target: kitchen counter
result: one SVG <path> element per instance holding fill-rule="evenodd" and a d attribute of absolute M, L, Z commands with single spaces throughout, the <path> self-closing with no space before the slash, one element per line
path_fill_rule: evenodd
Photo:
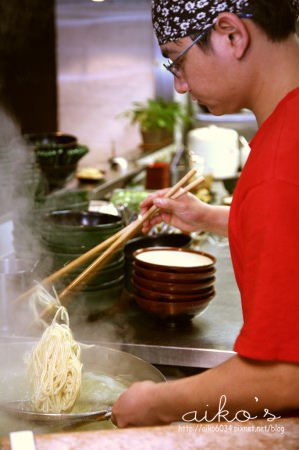
<path fill-rule="evenodd" d="M 189 450 L 198 449 L 241 449 L 246 450 L 257 449 L 294 450 L 299 448 L 299 418 L 289 418 L 268 422 L 264 420 L 255 420 L 241 424 L 237 422 L 227 423 L 193 424 L 179 423 L 169 426 L 133 428 L 118 430 L 107 430 L 88 432 L 67 433 L 43 435 L 35 435 L 35 442 L 36 450 L 111 450 L 120 449 L 124 450 L 139 449 L 155 450 L 160 449 L 168 450 L 179 449 Z M 8 438 L 0 439 L 0 449 L 5 450 L 12 450 Z"/>

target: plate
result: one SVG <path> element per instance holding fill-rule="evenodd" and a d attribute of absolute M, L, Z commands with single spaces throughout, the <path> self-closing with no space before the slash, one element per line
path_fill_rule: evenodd
<path fill-rule="evenodd" d="M 86 167 L 88 168 L 83 168 L 77 171 L 76 176 L 76 177 L 79 181 L 86 182 L 99 182 L 104 180 L 104 172 L 99 169 L 92 167 Z"/>

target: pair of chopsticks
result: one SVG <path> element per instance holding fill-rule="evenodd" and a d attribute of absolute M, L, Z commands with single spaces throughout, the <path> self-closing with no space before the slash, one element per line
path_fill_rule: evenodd
<path fill-rule="evenodd" d="M 100 249 L 107 248 L 107 250 L 105 251 L 62 291 L 59 295 L 60 300 L 67 296 L 72 289 L 73 289 L 84 280 L 85 280 L 92 274 L 95 269 L 99 270 L 101 268 L 113 257 L 114 253 L 118 250 L 142 228 L 144 222 L 152 217 L 158 212 L 159 208 L 153 205 L 147 212 L 125 228 L 108 239 L 98 246 L 97 253 Z M 188 185 L 185 189 L 180 192 L 177 191 L 191 178 L 195 175 L 196 170 L 192 169 L 174 186 L 166 193 L 165 198 L 169 198 L 176 199 L 198 186 L 203 180 L 203 178 L 196 179 Z"/>
<path fill-rule="evenodd" d="M 59 294 L 60 300 L 65 300 L 69 293 L 83 281 L 88 279 L 88 277 L 92 275 L 94 271 L 100 269 L 112 258 L 116 251 L 123 247 L 125 243 L 135 235 L 142 227 L 144 223 L 158 212 L 159 208 L 153 205 L 148 211 L 126 227 L 101 243 L 69 263 L 43 280 L 41 284 L 46 285 L 57 280 L 76 267 L 85 262 L 98 253 L 103 251 L 99 257 L 97 258 Z M 194 189 L 205 180 L 202 176 L 194 180 L 183 189 L 181 189 L 196 173 L 196 169 L 191 169 L 181 180 L 168 190 L 164 197 L 167 198 L 177 199 L 188 192 Z M 35 287 L 33 287 L 17 299 L 18 300 L 34 292 Z M 48 311 L 50 307 L 45 309 Z M 40 315 L 43 316 L 44 312 Z"/>

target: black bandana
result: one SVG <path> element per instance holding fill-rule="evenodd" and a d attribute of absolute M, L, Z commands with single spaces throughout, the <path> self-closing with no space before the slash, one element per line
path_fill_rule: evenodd
<path fill-rule="evenodd" d="M 299 0 L 290 0 L 290 3 L 292 8 L 296 14 L 297 19 L 299 15 Z"/>
<path fill-rule="evenodd" d="M 212 27 L 217 18 L 220 13 L 225 11 L 237 14 L 251 14 L 250 4 L 250 0 L 158 0 L 152 0 L 152 15 L 153 25 L 160 45 L 170 41 L 174 41 L 195 33 L 201 33 Z M 292 7 L 297 14 L 299 14 L 299 0 L 289 0 Z"/>

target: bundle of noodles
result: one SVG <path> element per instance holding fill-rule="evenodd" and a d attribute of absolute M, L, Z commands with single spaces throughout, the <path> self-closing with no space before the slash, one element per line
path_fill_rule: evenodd
<path fill-rule="evenodd" d="M 28 372 L 29 381 L 32 393 L 31 400 L 34 410 L 47 413 L 58 413 L 70 411 L 74 404 L 79 394 L 81 383 L 81 379 L 82 365 L 80 361 L 80 345 L 74 340 L 69 325 L 69 317 L 67 311 L 60 303 L 56 293 L 54 298 L 40 285 L 35 294 L 40 302 L 55 304 L 57 311 L 52 322 L 45 330 L 40 341 L 26 360 Z"/>

